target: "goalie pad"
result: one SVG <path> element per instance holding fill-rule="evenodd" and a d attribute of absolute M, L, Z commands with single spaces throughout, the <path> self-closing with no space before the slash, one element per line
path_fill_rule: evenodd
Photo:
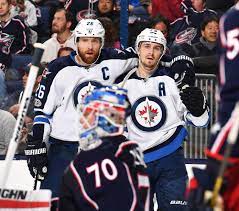
<path fill-rule="evenodd" d="M 14 189 L 0 188 L 0 210 L 3 211 L 50 211 L 51 205 L 51 191 L 49 190 L 40 190 L 34 191 L 20 190 Z"/>

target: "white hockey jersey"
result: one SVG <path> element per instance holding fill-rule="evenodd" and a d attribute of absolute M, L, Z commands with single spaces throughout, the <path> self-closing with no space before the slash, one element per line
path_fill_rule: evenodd
<path fill-rule="evenodd" d="M 99 58 L 95 64 L 90 67 L 79 66 L 74 60 L 75 52 L 67 57 L 60 58 L 50 63 L 44 77 L 36 94 L 35 107 L 36 115 L 34 122 L 33 132 L 36 139 L 40 140 L 44 140 L 46 131 L 42 131 L 42 127 L 36 127 L 42 125 L 49 124 L 51 118 L 51 129 L 50 136 L 58 140 L 75 142 L 79 141 L 79 128 L 77 128 L 77 121 L 79 121 L 79 115 L 77 111 L 77 106 L 81 101 L 82 98 L 90 91 L 96 87 L 99 87 L 103 85 L 112 85 L 115 80 L 118 76 L 126 71 L 128 71 L 137 65 L 138 61 L 137 55 L 129 50 L 123 51 L 112 49 L 103 49 Z"/>
<path fill-rule="evenodd" d="M 131 140 L 136 140 L 144 152 L 146 162 L 150 162 L 165 156 L 171 153 L 180 147 L 187 133 L 186 129 L 183 127 L 186 123 L 190 123 L 198 127 L 202 127 L 208 124 L 209 118 L 208 110 L 199 117 L 194 117 L 186 108 L 180 98 L 179 91 L 174 80 L 167 76 L 160 75 L 158 69 L 152 76 L 147 79 L 139 78 L 136 73 L 133 73 L 127 81 L 124 86 L 128 91 L 129 100 L 132 106 L 131 115 L 127 120 L 128 138 Z"/>

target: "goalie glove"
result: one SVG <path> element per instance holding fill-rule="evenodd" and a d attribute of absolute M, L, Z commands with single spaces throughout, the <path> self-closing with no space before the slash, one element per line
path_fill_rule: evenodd
<path fill-rule="evenodd" d="M 198 117 L 202 115 L 205 111 L 207 109 L 206 100 L 201 90 L 197 87 L 184 86 L 181 90 L 180 92 L 180 96 L 183 103 L 191 114 L 196 117 Z"/>
<path fill-rule="evenodd" d="M 27 147 L 25 151 L 25 155 L 27 156 L 27 162 L 30 173 L 34 179 L 37 175 L 37 180 L 43 180 L 47 173 L 47 150 L 45 142 L 41 142 L 37 141 L 34 140 L 33 136 L 29 135 L 28 134 Z"/>

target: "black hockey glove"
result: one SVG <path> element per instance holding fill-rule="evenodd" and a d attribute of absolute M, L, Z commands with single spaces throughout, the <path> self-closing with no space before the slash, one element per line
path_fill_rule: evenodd
<path fill-rule="evenodd" d="M 174 79 L 179 89 L 180 89 L 185 85 L 194 86 L 195 82 L 195 75 L 193 62 L 191 58 L 183 55 L 182 56 L 178 56 L 174 58 L 171 62 L 171 70 L 169 74 L 170 77 Z"/>
<path fill-rule="evenodd" d="M 204 96 L 202 92 L 198 87 L 194 87 L 186 86 L 186 88 L 183 87 L 180 92 L 180 96 L 182 101 L 188 110 L 193 116 L 197 117 L 201 116 L 204 113 L 207 108 L 206 101 Z"/>
<path fill-rule="evenodd" d="M 28 135 L 27 146 L 26 151 L 25 149 L 25 154 L 27 157 L 27 162 L 30 173 L 34 179 L 37 175 L 37 180 L 43 180 L 47 173 L 47 150 L 45 142 L 35 141 L 31 135 Z"/>

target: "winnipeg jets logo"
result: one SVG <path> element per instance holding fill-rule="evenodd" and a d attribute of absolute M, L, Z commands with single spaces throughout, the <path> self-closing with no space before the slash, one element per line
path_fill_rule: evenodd
<path fill-rule="evenodd" d="M 153 105 L 148 104 L 150 103 L 147 97 L 146 98 L 146 105 L 142 107 L 144 108 L 141 110 L 139 110 L 139 116 L 145 120 L 145 124 L 147 124 L 151 125 L 151 123 L 154 123 L 154 119 L 157 117 L 158 113 L 159 113 L 157 108 L 155 108 L 154 110 Z"/>
<path fill-rule="evenodd" d="M 85 98 L 90 92 L 94 90 L 95 86 L 94 87 L 90 81 L 87 86 L 83 88 L 80 92 L 81 98 L 81 100 Z"/>
<path fill-rule="evenodd" d="M 82 98 L 83 99 L 93 90 L 94 90 L 95 87 L 100 88 L 98 87 L 102 87 L 102 86 L 99 82 L 93 81 L 86 81 L 78 85 L 77 86 L 74 91 L 73 94 L 73 99 L 75 108 L 76 108 L 78 104 L 82 102 Z"/>
<path fill-rule="evenodd" d="M 14 36 L 10 35 L 9 35 L 5 33 L 0 32 L 0 47 L 2 52 L 6 54 L 9 54 L 10 53 L 10 49 L 12 44 L 14 40 Z"/>
<path fill-rule="evenodd" d="M 48 68 L 45 68 L 43 72 L 42 77 L 45 78 L 50 74 L 52 73 L 50 72 L 49 72 Z"/>
<path fill-rule="evenodd" d="M 153 96 L 146 96 L 148 97 L 143 97 L 137 100 L 134 104 L 132 108 L 131 117 L 134 123 L 140 130 L 147 131 L 153 131 L 158 129 L 165 123 L 166 117 L 166 108 L 164 104 L 160 99 Z"/>

